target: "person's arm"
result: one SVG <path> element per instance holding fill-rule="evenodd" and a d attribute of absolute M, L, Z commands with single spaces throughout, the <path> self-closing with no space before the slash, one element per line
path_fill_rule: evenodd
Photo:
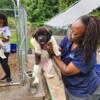
<path fill-rule="evenodd" d="M 80 73 L 80 70 L 72 63 L 67 64 L 69 65 L 64 64 L 62 60 L 59 58 L 61 57 L 53 56 L 53 59 L 59 69 L 61 70 L 62 74 L 63 74 L 67 76 L 75 75 L 76 74 Z"/>
<path fill-rule="evenodd" d="M 4 30 L 2 40 L 3 42 L 7 42 L 10 41 L 11 33 L 8 26 L 3 28 L 5 29 Z"/>
<path fill-rule="evenodd" d="M 76 74 L 80 73 L 80 71 L 72 62 L 67 65 L 61 60 L 59 56 L 56 56 L 53 50 L 52 44 L 50 44 L 46 46 L 46 49 L 51 57 L 54 61 L 59 69 L 61 70 L 62 74 L 66 75 L 67 76 L 75 75 Z"/>
<path fill-rule="evenodd" d="M 7 38 L 3 37 L 2 38 L 3 43 L 4 42 L 8 42 L 10 39 L 10 37 L 8 35 Z"/>

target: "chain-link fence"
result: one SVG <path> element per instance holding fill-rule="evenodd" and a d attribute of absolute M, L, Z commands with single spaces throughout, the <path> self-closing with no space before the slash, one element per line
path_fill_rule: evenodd
<path fill-rule="evenodd" d="M 6 7 L 0 7 L 0 12 L 4 14 L 8 17 L 9 16 L 13 17 L 15 22 L 15 26 L 14 28 L 16 36 L 16 44 L 17 48 L 16 52 L 18 61 L 18 65 L 19 69 L 17 77 L 19 77 L 19 79 L 20 79 L 18 83 L 14 83 L 14 84 L 18 84 L 19 82 L 19 84 L 23 82 L 24 80 L 24 71 L 26 67 L 26 63 L 27 55 L 26 57 L 27 53 L 27 36 L 28 38 L 27 33 L 27 15 L 25 10 L 21 4 L 20 4 L 19 0 L 9 0 L 11 1 L 7 0 L 4 0 L 4 4 L 3 2 L 4 5 L 5 3 L 10 4 Z M 8 1 L 9 2 L 11 3 L 7 3 Z"/>

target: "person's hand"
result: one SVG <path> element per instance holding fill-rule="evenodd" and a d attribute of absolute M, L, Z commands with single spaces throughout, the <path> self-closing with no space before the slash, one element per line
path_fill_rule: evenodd
<path fill-rule="evenodd" d="M 51 43 L 49 43 L 46 45 L 46 49 L 48 52 L 52 52 L 53 51 L 53 47 Z"/>
<path fill-rule="evenodd" d="M 49 43 L 46 45 L 46 49 L 48 52 L 50 57 L 53 58 L 51 57 L 55 56 L 55 54 L 53 50 L 53 47 L 51 43 Z"/>
<path fill-rule="evenodd" d="M 10 38 L 9 37 L 9 36 L 5 37 L 2 37 L 2 41 L 4 42 L 8 42 Z"/>

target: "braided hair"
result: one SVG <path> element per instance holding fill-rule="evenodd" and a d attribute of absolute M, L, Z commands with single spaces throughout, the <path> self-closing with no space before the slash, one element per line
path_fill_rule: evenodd
<path fill-rule="evenodd" d="M 85 63 L 88 63 L 91 59 L 93 52 L 96 52 L 97 48 L 100 43 L 100 19 L 94 16 L 84 15 L 86 16 L 81 16 L 81 19 L 83 23 L 86 27 L 86 30 L 84 34 L 84 38 L 82 42 L 82 50 L 84 54 L 84 57 Z"/>

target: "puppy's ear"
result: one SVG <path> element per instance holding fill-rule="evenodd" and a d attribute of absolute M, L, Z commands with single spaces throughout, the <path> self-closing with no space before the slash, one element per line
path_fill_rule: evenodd
<path fill-rule="evenodd" d="M 32 36 L 33 38 L 36 37 L 36 33 L 33 33 Z"/>
<path fill-rule="evenodd" d="M 48 31 L 50 35 L 51 37 L 53 33 L 52 30 L 48 30 Z"/>
<path fill-rule="evenodd" d="M 38 37 L 38 33 L 36 32 L 35 31 L 32 35 L 33 38 L 37 38 Z"/>

